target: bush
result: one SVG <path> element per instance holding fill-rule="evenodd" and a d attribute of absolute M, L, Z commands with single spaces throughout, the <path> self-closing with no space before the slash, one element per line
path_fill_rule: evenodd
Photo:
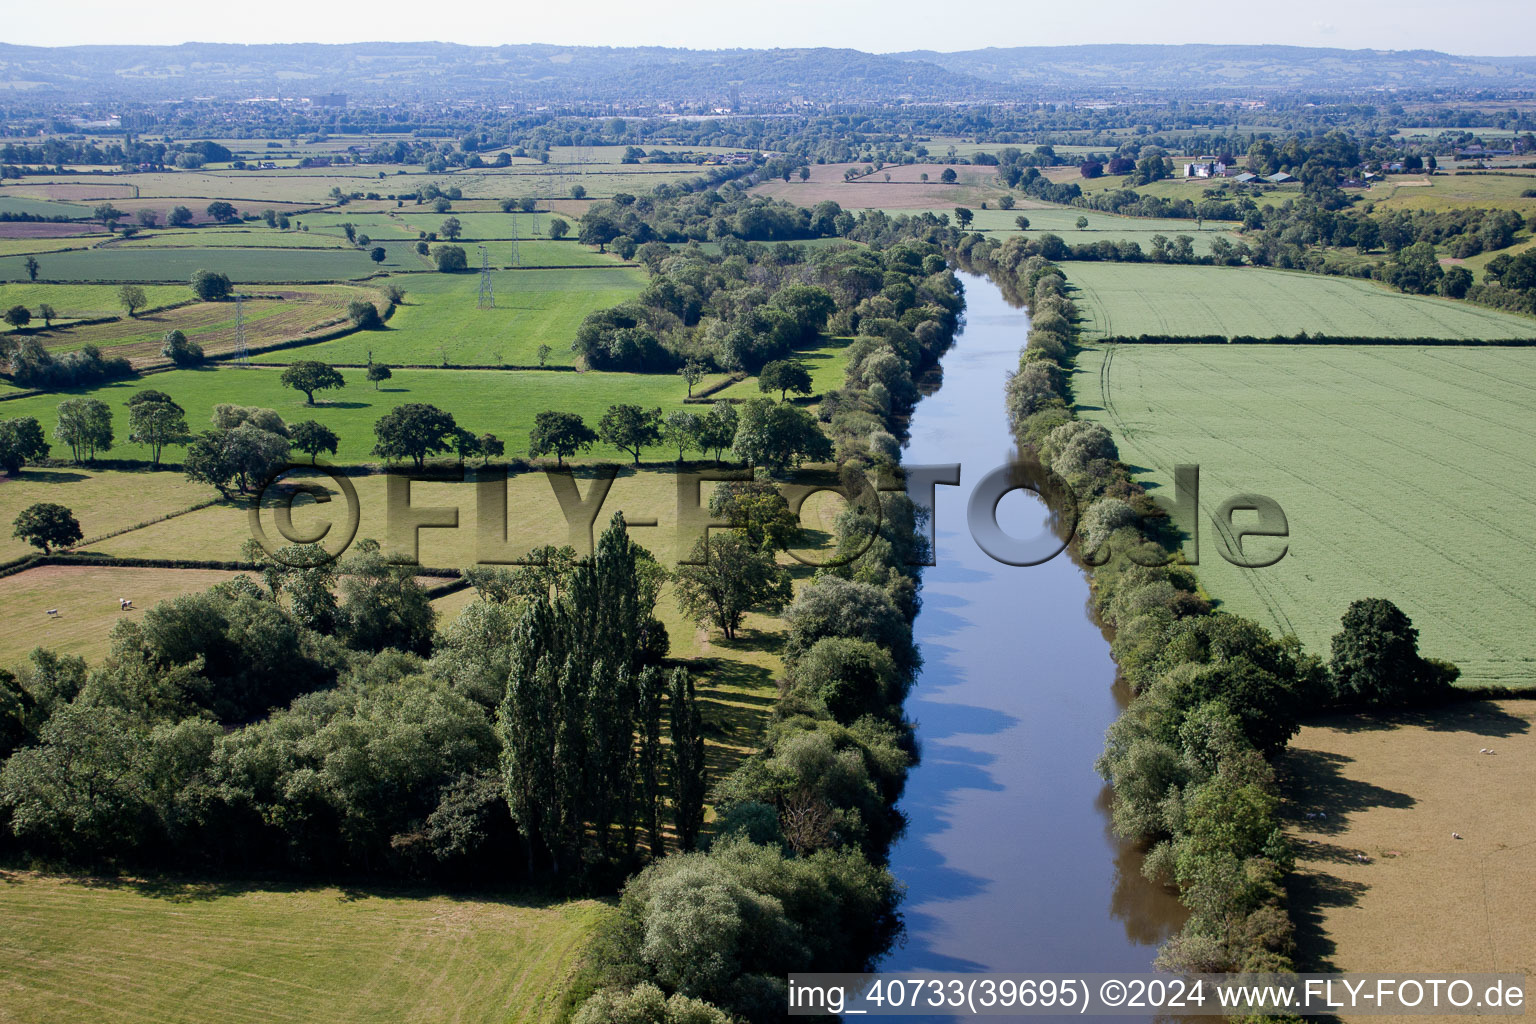
<path fill-rule="evenodd" d="M 384 323 L 375 305 L 371 301 L 360 299 L 354 299 L 349 303 L 348 312 L 349 317 L 357 328 L 365 330 L 382 329 Z"/>
<path fill-rule="evenodd" d="M 170 359 L 176 365 L 180 367 L 194 366 L 203 363 L 205 353 L 199 344 L 189 340 L 181 330 L 172 330 L 165 335 L 161 351 L 161 355 Z"/>
<path fill-rule="evenodd" d="M 224 274 L 207 270 L 198 270 L 191 278 L 191 288 L 197 298 L 204 301 L 219 301 L 227 298 L 232 294 L 233 288 L 230 278 Z"/>
<path fill-rule="evenodd" d="M 468 267 L 468 260 L 466 252 L 461 246 L 451 245 L 440 245 L 431 252 L 437 271 L 444 273 L 453 273 L 466 271 Z"/>

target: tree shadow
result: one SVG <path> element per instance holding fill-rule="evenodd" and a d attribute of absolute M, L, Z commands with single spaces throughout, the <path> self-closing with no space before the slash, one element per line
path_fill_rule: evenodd
<path fill-rule="evenodd" d="M 1355 906 L 1369 889 L 1366 884 L 1342 879 L 1332 874 L 1298 869 L 1289 875 L 1287 881 L 1288 904 L 1295 931 L 1298 966 L 1310 971 L 1329 972 L 1339 970 L 1333 959 L 1337 949 L 1336 942 L 1328 935 L 1324 922 L 1324 909 Z"/>
<path fill-rule="evenodd" d="M 89 475 L 81 472 L 25 468 L 17 476 L 0 476 L 0 482 L 19 481 L 32 481 L 46 483 L 69 483 L 92 479 Z"/>
<path fill-rule="evenodd" d="M 1501 708 L 1496 702 L 1488 700 L 1461 700 L 1429 707 L 1333 715 L 1308 722 L 1349 733 L 1395 729 L 1404 726 L 1417 726 L 1436 732 L 1464 732 L 1484 737 L 1507 738 L 1530 733 L 1530 722 Z"/>
<path fill-rule="evenodd" d="M 1336 835 L 1346 830 L 1348 814 L 1382 807 L 1405 809 L 1413 807 L 1417 801 L 1410 795 L 1343 776 L 1343 767 L 1354 762 L 1353 758 L 1334 753 L 1293 747 L 1286 753 L 1280 766 L 1285 790 L 1289 798 L 1281 812 L 1282 822 L 1327 835 Z M 1327 817 L 1307 818 L 1307 813 L 1323 814 Z"/>

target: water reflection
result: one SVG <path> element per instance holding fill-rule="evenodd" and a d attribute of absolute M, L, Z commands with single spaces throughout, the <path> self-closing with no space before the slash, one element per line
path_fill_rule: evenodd
<path fill-rule="evenodd" d="M 908 831 L 892 852 L 892 869 L 907 886 L 907 943 L 887 957 L 886 970 L 1143 971 L 1184 916 L 1175 899 L 1141 877 L 1139 853 L 1110 834 L 1103 784 L 1092 769 L 1107 726 L 1116 714 L 1115 671 L 1104 636 L 1087 614 L 1088 586 L 1080 570 L 1064 555 L 1039 566 L 1017 568 L 997 563 L 978 549 L 966 528 L 966 502 L 982 474 L 1017 458 L 1009 448 L 1002 390 L 1007 371 L 1016 367 L 1028 322 L 989 281 L 967 275 L 967 325 L 944 363 L 943 385 L 917 407 L 904 460 L 913 464 L 962 462 L 962 486 L 936 488 L 936 565 L 925 571 L 923 609 L 915 625 L 926 664 L 908 705 L 922 745 L 923 762 L 912 774 L 901 805 L 909 819 Z M 1035 497 L 1017 492 L 998 504 L 998 523 L 1008 535 L 1054 546 L 1052 516 Z"/>

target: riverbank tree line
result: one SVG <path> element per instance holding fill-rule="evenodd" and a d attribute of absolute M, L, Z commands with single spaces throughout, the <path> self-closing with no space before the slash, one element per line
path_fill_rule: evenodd
<path fill-rule="evenodd" d="M 1076 418 L 1069 385 L 1074 313 L 1060 268 L 1038 257 L 1017 258 L 1019 249 L 985 242 L 967 249 L 964 263 L 991 276 L 1031 309 L 1032 328 L 1017 371 L 1006 384 L 1009 413 L 1018 442 L 1077 504 L 1075 553 L 1091 570 L 1094 610 L 1113 631 L 1112 652 L 1135 696 L 1109 731 L 1098 768 L 1114 791 L 1113 823 L 1117 833 L 1146 845 L 1145 871 L 1150 878 L 1175 887 L 1191 914 L 1183 928 L 1158 954 L 1159 966 L 1193 971 L 1280 971 L 1293 969 L 1294 927 L 1287 913 L 1284 884 L 1294 856 L 1281 829 L 1274 760 L 1299 728 L 1303 712 L 1343 706 L 1400 706 L 1449 699 L 1457 668 L 1418 654 L 1417 633 L 1403 613 L 1385 599 L 1358 600 L 1346 611 L 1328 661 L 1304 651 L 1293 636 L 1276 637 L 1257 623 L 1212 609 L 1194 573 L 1177 560 L 1178 536 L 1166 515 L 1132 478 L 1106 428 Z"/>

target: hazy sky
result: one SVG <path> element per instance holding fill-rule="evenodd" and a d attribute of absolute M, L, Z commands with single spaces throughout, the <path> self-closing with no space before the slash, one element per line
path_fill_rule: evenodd
<path fill-rule="evenodd" d="M 567 3 L 523 2 L 424 4 L 417 0 L 372 0 L 350 4 L 273 0 L 253 5 L 160 0 L 147 4 L 78 0 L 57 4 L 9 0 L 0 39 L 10 43 L 45 45 L 132 43 L 412 40 L 432 39 L 475 44 L 534 42 L 599 45 L 661 45 L 699 48 L 837 46 L 880 52 L 914 49 L 960 50 L 991 46 L 1050 45 L 1098 42 L 1194 42 L 1261 43 L 1389 49 L 1434 49 L 1466 55 L 1536 54 L 1536 4 L 1528 0 L 1483 0 L 1463 6 L 1439 0 L 1395 0 L 1387 4 L 1344 3 L 1337 0 L 1233 0 L 1217 4 L 1177 4 L 1139 0 L 969 0 L 963 3 L 908 0 L 772 0 L 754 4 L 731 0 L 576 0 Z"/>

